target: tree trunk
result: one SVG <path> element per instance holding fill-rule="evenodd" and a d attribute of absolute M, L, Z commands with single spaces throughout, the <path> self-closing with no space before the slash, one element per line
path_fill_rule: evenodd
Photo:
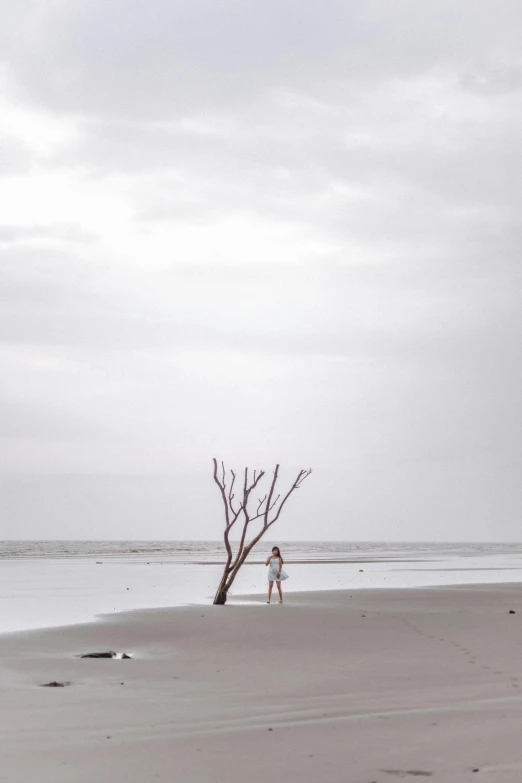
<path fill-rule="evenodd" d="M 241 565 L 242 565 L 248 553 L 247 551 L 241 558 L 237 565 L 229 571 L 227 570 L 223 576 L 214 600 L 214 605 L 224 605 L 226 602 L 228 592 L 233 583 Z"/>
<path fill-rule="evenodd" d="M 215 596 L 213 604 L 216 605 L 225 605 L 227 598 L 228 587 L 227 582 L 227 574 L 225 573 L 222 578 Z"/>
<path fill-rule="evenodd" d="M 217 591 L 213 604 L 216 605 L 224 605 L 226 604 L 227 596 L 227 592 L 224 588 Z"/>

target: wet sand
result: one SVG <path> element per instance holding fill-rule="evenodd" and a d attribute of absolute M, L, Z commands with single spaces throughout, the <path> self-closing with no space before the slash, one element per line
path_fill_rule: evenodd
<path fill-rule="evenodd" d="M 368 590 L 289 594 L 286 604 L 267 606 L 258 596 L 222 607 L 199 606 L 139 611 L 105 617 L 97 623 L 4 635 L 0 640 L 0 779 L 15 783 L 84 783 L 91 782 L 140 783 L 163 780 L 173 783 L 305 782 L 366 783 L 405 780 L 521 782 L 522 778 L 522 585 L 476 585 L 451 588 Z M 94 660 L 77 658 L 77 654 L 108 649 L 130 653 L 134 660 Z M 65 688 L 41 688 L 40 684 L 54 680 L 72 682 Z"/>

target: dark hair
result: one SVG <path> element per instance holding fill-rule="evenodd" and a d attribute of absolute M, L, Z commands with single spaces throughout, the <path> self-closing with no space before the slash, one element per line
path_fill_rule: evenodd
<path fill-rule="evenodd" d="M 284 562 L 280 550 L 278 546 L 274 546 L 272 549 L 272 553 L 273 552 L 276 550 L 277 550 L 277 554 L 281 561 L 282 564 Z"/>

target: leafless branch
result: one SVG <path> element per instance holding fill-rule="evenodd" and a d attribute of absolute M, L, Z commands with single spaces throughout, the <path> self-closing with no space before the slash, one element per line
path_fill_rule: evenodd
<path fill-rule="evenodd" d="M 233 493 L 234 483 L 235 483 L 236 475 L 232 469 L 231 472 L 230 470 L 232 478 L 231 484 L 229 492 L 229 498 L 228 496 L 230 509 L 234 514 L 235 512 L 233 505 L 233 502 L 232 502 L 235 496 Z"/>
<path fill-rule="evenodd" d="M 267 499 L 267 495 L 265 494 L 264 498 L 258 498 L 259 503 L 257 508 L 256 517 L 253 518 L 256 518 L 260 516 L 260 510 L 262 506 L 266 500 Z"/>
<path fill-rule="evenodd" d="M 272 504 L 269 508 L 269 511 L 273 509 L 277 503 L 280 497 L 280 494 L 278 494 L 276 498 Z"/>
<path fill-rule="evenodd" d="M 218 478 L 217 471 L 217 461 L 214 457 L 214 480 L 218 486 L 220 490 L 225 508 L 225 512 L 226 526 L 229 527 L 229 509 L 225 492 L 224 480 L 222 484 Z"/>

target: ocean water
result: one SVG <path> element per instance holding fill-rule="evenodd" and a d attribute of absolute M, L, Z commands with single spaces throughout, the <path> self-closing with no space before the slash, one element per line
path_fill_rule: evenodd
<path fill-rule="evenodd" d="M 0 546 L 0 633 L 90 621 L 101 615 L 141 608 L 211 603 L 221 575 L 225 554 L 223 543 L 213 541 L 1 541 Z M 279 542 L 290 578 L 283 586 L 290 602 L 295 591 L 312 590 L 409 587 L 490 582 L 522 582 L 522 543 L 419 543 L 303 541 Z M 267 585 L 265 561 L 274 542 L 264 541 L 254 551 L 241 570 L 230 594 L 231 599 L 259 603 Z"/>

